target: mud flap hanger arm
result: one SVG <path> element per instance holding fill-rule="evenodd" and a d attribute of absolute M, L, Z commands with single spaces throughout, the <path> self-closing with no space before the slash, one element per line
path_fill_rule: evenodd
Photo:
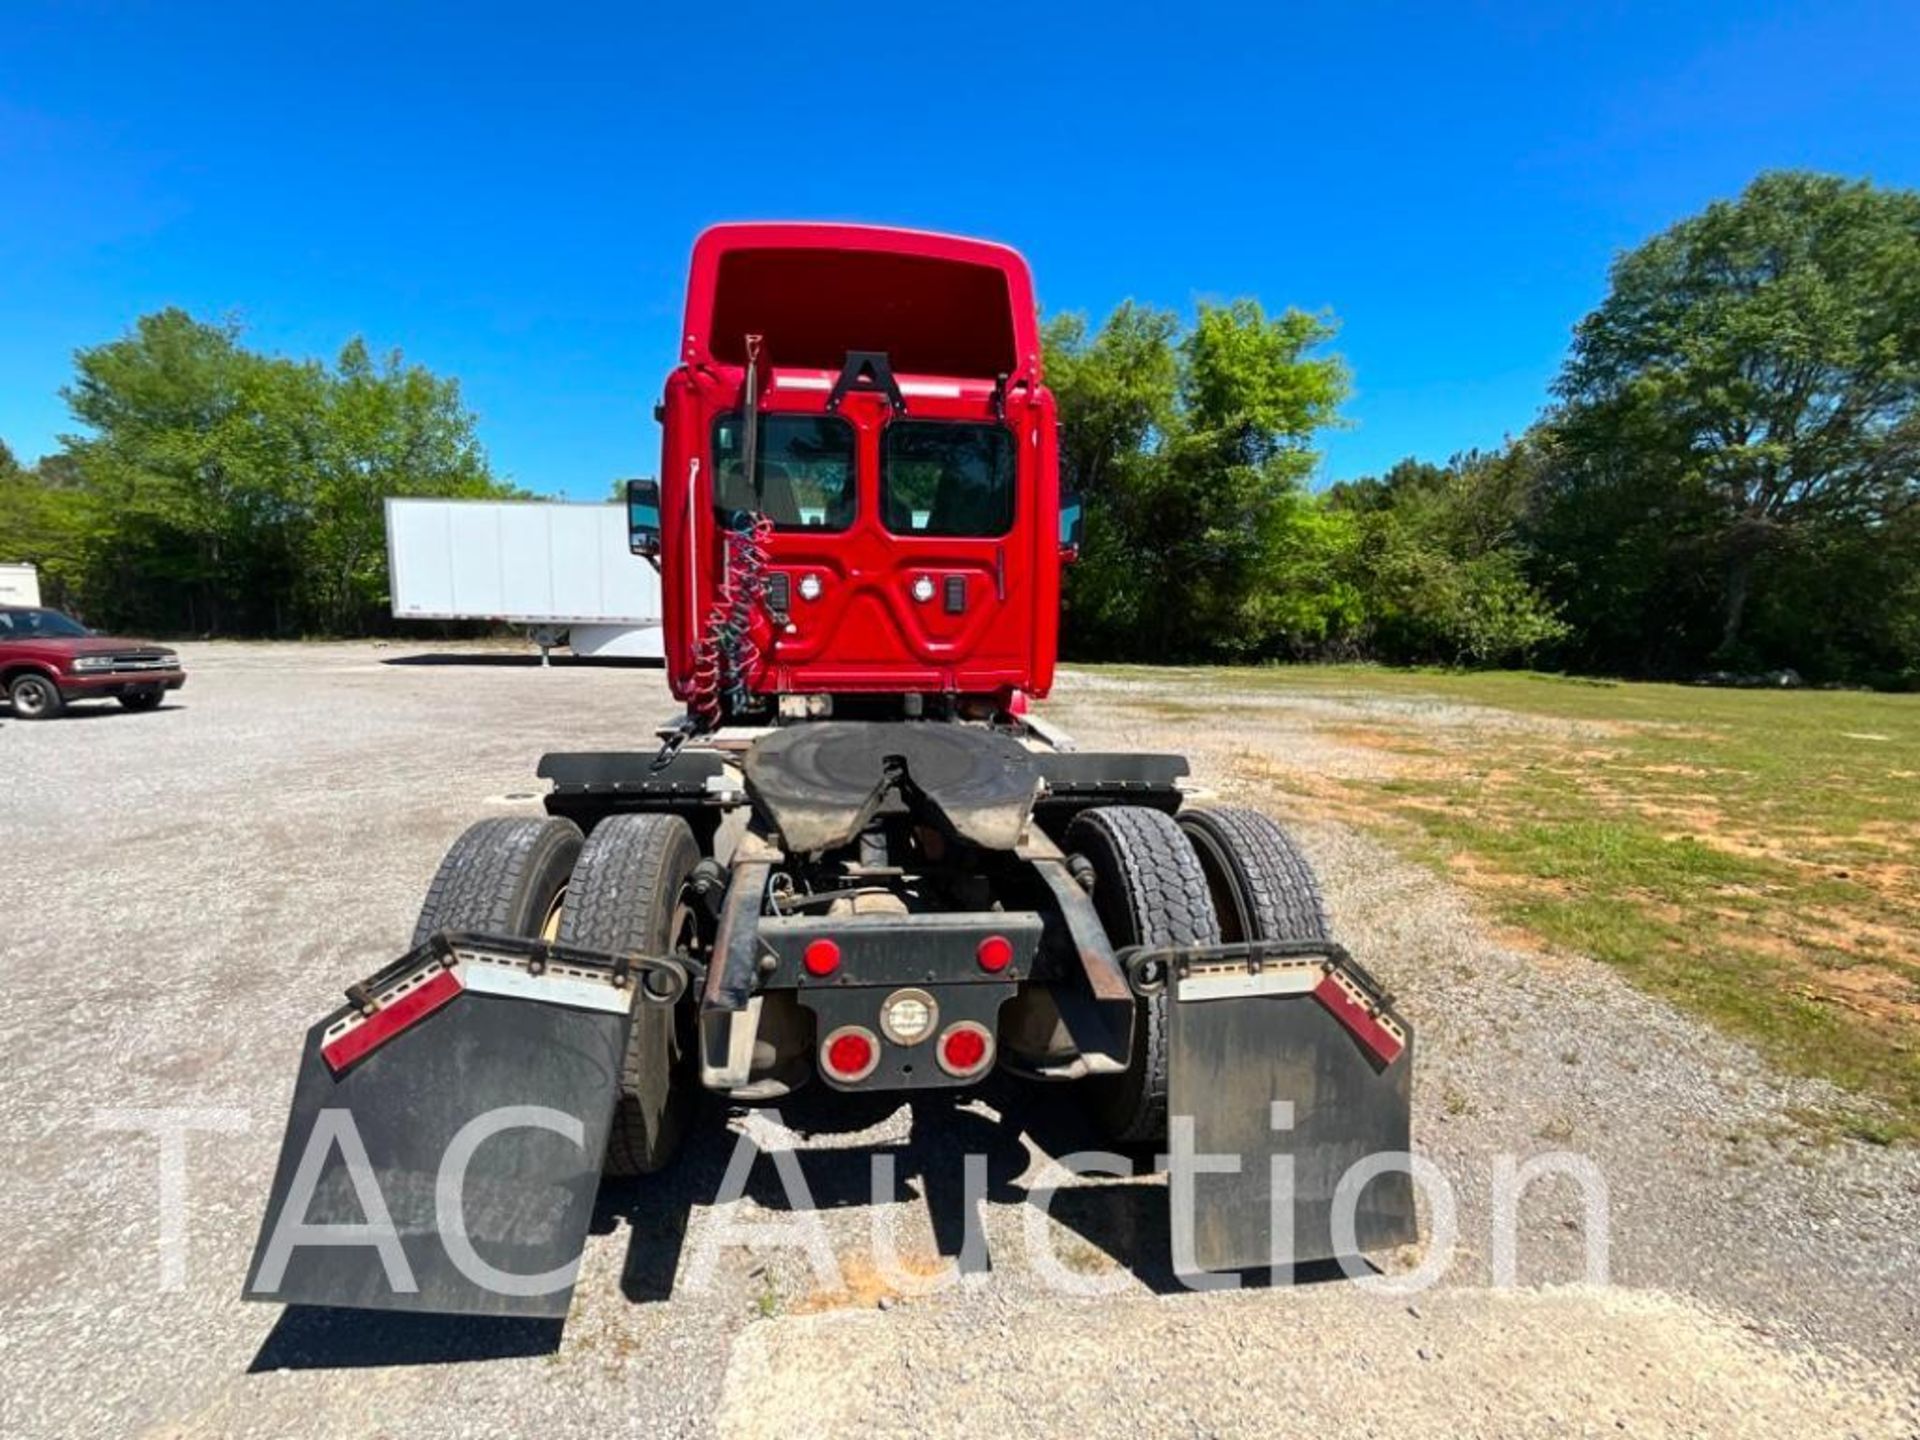
<path fill-rule="evenodd" d="M 424 968 L 453 968 L 462 951 L 509 955 L 522 961 L 530 974 L 541 975 L 553 964 L 583 966 L 606 971 L 610 984 L 623 989 L 637 973 L 641 980 L 639 992 L 643 1000 L 664 1004 L 672 1003 L 703 977 L 698 963 L 685 956 L 663 957 L 596 951 L 535 938 L 462 931 L 435 933 L 424 942 L 371 975 L 344 988 L 347 1001 L 366 1016 L 381 1009 L 381 997 L 399 981 Z"/>
<path fill-rule="evenodd" d="M 1119 951 L 1117 957 L 1135 993 L 1144 996 L 1162 989 L 1169 971 L 1197 962 L 1244 961 L 1252 973 L 1259 973 L 1265 961 L 1289 961 L 1307 958 L 1324 959 L 1349 974 L 1379 1007 L 1391 1009 L 1394 998 L 1341 944 L 1325 939 L 1301 939 L 1214 943 L 1205 945 L 1130 946 Z"/>
<path fill-rule="evenodd" d="M 1298 993 L 1316 998 L 1381 1068 L 1391 1065 L 1405 1049 L 1409 1031 L 1393 1011 L 1393 996 L 1341 946 L 1329 940 L 1303 939 L 1221 943 L 1209 945 L 1135 946 L 1120 950 L 1117 958 L 1133 992 L 1144 997 L 1166 988 L 1170 981 L 1187 986 L 1194 997 L 1221 998 L 1234 993 Z"/>

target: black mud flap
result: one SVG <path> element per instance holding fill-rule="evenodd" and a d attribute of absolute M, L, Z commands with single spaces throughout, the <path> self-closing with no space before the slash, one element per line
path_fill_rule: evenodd
<path fill-rule="evenodd" d="M 1169 1141 L 1174 1267 L 1182 1272 L 1239 1270 L 1345 1258 L 1411 1243 L 1417 1236 L 1412 1180 L 1408 1170 L 1412 1034 L 1371 980 L 1340 948 L 1325 942 L 1253 942 L 1130 954 L 1129 973 L 1167 985 L 1169 1040 Z"/>
<path fill-rule="evenodd" d="M 352 1003 L 316 1025 L 307 1036 L 288 1126 L 245 1291 L 248 1300 L 461 1314 L 557 1318 L 566 1314 L 599 1180 L 634 1003 L 670 1003 L 686 987 L 686 974 L 671 961 L 613 957 L 529 940 L 473 935 L 441 935 L 347 992 Z"/>

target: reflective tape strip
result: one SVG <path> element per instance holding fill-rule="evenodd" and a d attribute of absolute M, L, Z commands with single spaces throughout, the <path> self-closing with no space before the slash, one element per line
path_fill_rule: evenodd
<path fill-rule="evenodd" d="M 350 1017 L 340 1023 L 347 1028 L 322 1043 L 321 1055 L 332 1071 L 338 1073 L 389 1039 L 441 1008 L 459 995 L 463 987 L 460 978 L 452 970 L 440 969 L 357 1023 Z"/>
<path fill-rule="evenodd" d="M 787 376 L 775 375 L 773 383 L 776 389 L 786 389 L 830 392 L 833 383 L 829 378 L 808 376 Z"/>
<path fill-rule="evenodd" d="M 958 384 L 905 381 L 901 381 L 898 386 L 903 396 L 916 396 L 930 398 L 959 398 L 963 392 Z"/>
<path fill-rule="evenodd" d="M 1405 1037 L 1396 1024 L 1370 1005 L 1354 983 L 1336 970 L 1329 972 L 1313 991 L 1315 997 L 1354 1037 L 1358 1043 L 1383 1065 L 1391 1064 L 1405 1048 Z"/>
<path fill-rule="evenodd" d="M 1280 965 L 1269 964 L 1256 973 L 1240 963 L 1212 966 L 1196 965 L 1176 981 L 1178 999 L 1183 1002 L 1267 995 L 1300 995 L 1312 991 L 1324 972 L 1324 961 L 1314 959 L 1302 964 Z"/>
<path fill-rule="evenodd" d="M 463 962 L 461 972 L 467 989 L 473 992 L 530 1000 L 573 1008 L 597 1010 L 612 1013 L 626 1013 L 631 1007 L 632 991 L 597 980 L 547 972 L 536 976 L 521 968 L 495 964 Z"/>

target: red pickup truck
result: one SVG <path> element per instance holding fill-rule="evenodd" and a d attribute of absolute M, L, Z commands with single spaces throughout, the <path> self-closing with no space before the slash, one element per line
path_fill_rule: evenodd
<path fill-rule="evenodd" d="M 13 714 L 18 719 L 54 718 L 72 701 L 112 697 L 131 712 L 156 709 L 167 691 L 179 689 L 186 680 L 176 651 L 152 644 L 98 635 L 60 611 L 35 607 L 0 607 L 0 692 L 10 700 Z"/>

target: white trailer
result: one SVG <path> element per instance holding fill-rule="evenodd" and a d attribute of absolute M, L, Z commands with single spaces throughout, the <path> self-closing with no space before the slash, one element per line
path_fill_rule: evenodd
<path fill-rule="evenodd" d="M 631 554 L 623 505 L 549 502 L 436 500 L 389 498 L 386 507 L 391 608 L 395 619 L 486 620 L 528 627 L 543 654 L 559 643 L 582 655 L 657 658 L 663 655 L 660 577 L 647 562 Z"/>
<path fill-rule="evenodd" d="M 18 563 L 0 564 L 0 605 L 39 607 L 42 603 L 36 567 L 32 564 Z"/>

